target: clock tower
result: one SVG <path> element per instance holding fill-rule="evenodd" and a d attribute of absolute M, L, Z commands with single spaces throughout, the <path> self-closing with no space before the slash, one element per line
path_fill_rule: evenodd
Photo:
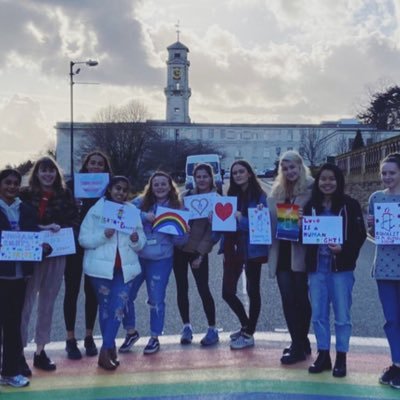
<path fill-rule="evenodd" d="M 167 85 L 164 90 L 166 97 L 166 122 L 173 122 L 190 123 L 189 110 L 189 99 L 191 95 L 191 89 L 189 88 L 188 77 L 188 71 L 190 63 L 187 58 L 189 49 L 179 41 L 179 30 L 178 33 L 178 41 L 166 48 L 168 50 L 167 71 Z"/>

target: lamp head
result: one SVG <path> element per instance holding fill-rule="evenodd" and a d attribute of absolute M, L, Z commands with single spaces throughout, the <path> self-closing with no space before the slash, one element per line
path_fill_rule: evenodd
<path fill-rule="evenodd" d="M 98 65 L 98 61 L 94 60 L 89 60 L 91 59 L 87 60 L 85 64 L 88 66 L 93 67 L 91 66 L 96 66 Z"/>

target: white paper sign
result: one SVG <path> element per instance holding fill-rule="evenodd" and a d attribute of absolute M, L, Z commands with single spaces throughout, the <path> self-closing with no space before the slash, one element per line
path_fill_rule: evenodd
<path fill-rule="evenodd" d="M 190 213 L 190 220 L 203 218 L 207 218 L 213 209 L 213 201 L 217 194 L 214 193 L 209 193 L 205 194 L 193 195 L 183 197 L 185 208 L 187 208 Z"/>
<path fill-rule="evenodd" d="M 9 231 L 2 231 L 1 236 L 1 241 L 0 260 L 5 261 L 42 261 L 42 250 L 40 232 Z"/>
<path fill-rule="evenodd" d="M 53 232 L 46 230 L 40 232 L 42 240 L 42 243 L 48 243 L 52 248 L 52 252 L 48 257 L 53 257 L 71 254 L 75 254 L 76 250 L 74 236 L 72 228 L 63 228 L 57 232 Z"/>
<path fill-rule="evenodd" d="M 105 200 L 103 208 L 102 224 L 105 228 L 109 228 L 113 229 L 130 234 L 136 230 L 140 216 L 140 212 L 134 205 L 130 204 L 121 204 L 114 202 Z"/>
<path fill-rule="evenodd" d="M 236 221 L 235 214 L 237 210 L 237 198 L 233 196 L 216 196 L 213 201 L 212 229 L 214 231 L 236 231 L 237 225 Z"/>
<path fill-rule="evenodd" d="M 74 193 L 76 198 L 98 198 L 102 196 L 109 181 L 109 173 L 74 173 Z"/>
<path fill-rule="evenodd" d="M 269 209 L 265 207 L 261 209 L 255 208 L 248 208 L 249 226 L 249 236 L 251 244 L 272 244 L 271 226 Z"/>
<path fill-rule="evenodd" d="M 303 216 L 302 221 L 303 244 L 343 244 L 343 224 L 341 216 Z"/>
<path fill-rule="evenodd" d="M 164 207 L 157 207 L 156 218 L 153 222 L 153 231 L 158 232 L 179 236 L 182 236 L 188 232 L 188 222 L 190 215 L 188 211 L 173 209 Z"/>
<path fill-rule="evenodd" d="M 400 244 L 400 203 L 375 203 L 374 206 L 374 213 L 375 239 L 375 243 L 383 245 L 396 245 Z"/>

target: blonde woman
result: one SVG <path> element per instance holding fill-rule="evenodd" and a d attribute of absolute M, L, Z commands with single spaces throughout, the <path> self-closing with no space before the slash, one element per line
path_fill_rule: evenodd
<path fill-rule="evenodd" d="M 308 294 L 307 274 L 305 270 L 305 249 L 298 239 L 293 241 L 276 238 L 277 216 L 277 210 L 276 205 L 282 203 L 300 206 L 299 212 L 302 213 L 302 208 L 310 198 L 313 179 L 308 168 L 297 151 L 291 150 L 283 153 L 279 161 L 278 174 L 273 185 L 271 194 L 268 198 L 268 205 L 271 215 L 272 234 L 273 240 L 270 250 L 268 265 L 269 275 L 272 279 L 276 277 L 281 296 L 283 311 L 292 342 L 290 347 L 284 349 L 281 359 L 282 364 L 289 365 L 304 360 L 311 352 L 310 343 L 308 337 L 311 315 L 311 309 Z"/>

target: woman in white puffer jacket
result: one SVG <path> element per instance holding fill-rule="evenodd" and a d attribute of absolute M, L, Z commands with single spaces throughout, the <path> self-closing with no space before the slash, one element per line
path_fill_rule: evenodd
<path fill-rule="evenodd" d="M 90 209 L 82 223 L 79 238 L 79 243 L 85 250 L 83 265 L 84 272 L 88 275 L 95 290 L 99 305 L 99 320 L 103 341 L 98 363 L 100 367 L 109 370 L 115 369 L 119 364 L 115 349 L 115 339 L 121 322 L 126 312 L 129 291 L 133 280 L 141 271 L 137 252 L 142 249 L 146 241 L 140 217 L 137 218 L 136 225 L 131 234 L 126 233 L 107 228 L 102 225 L 103 209 L 106 200 L 122 204 L 126 207 L 135 207 L 126 201 L 129 189 L 129 181 L 123 176 L 114 176 L 107 187 L 105 195 Z"/>

